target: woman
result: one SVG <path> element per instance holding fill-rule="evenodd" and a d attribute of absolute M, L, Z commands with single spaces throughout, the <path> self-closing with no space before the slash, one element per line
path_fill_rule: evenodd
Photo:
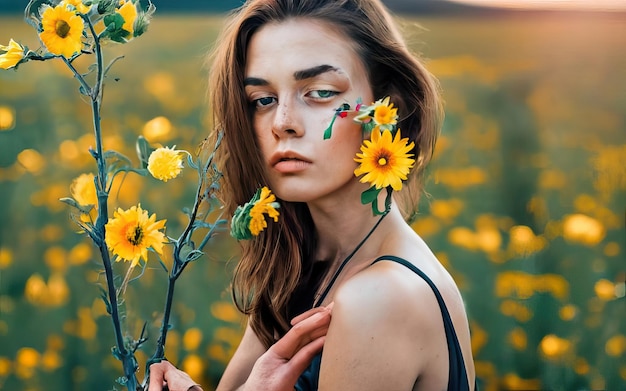
<path fill-rule="evenodd" d="M 211 70 L 210 99 L 216 128 L 225 131 L 219 152 L 224 181 L 221 195 L 230 213 L 254 196 L 277 221 L 262 222 L 252 240 L 241 241 L 243 253 L 234 275 L 233 294 L 236 304 L 248 317 L 248 325 L 240 345 L 222 377 L 217 390 L 402 390 L 474 390 L 474 370 L 467 317 L 457 285 L 426 245 L 404 220 L 414 216 L 425 167 L 431 157 L 442 119 L 437 83 L 405 46 L 390 15 L 379 0 L 250 0 L 235 14 L 218 41 Z M 151 390 L 157 390 L 166 382 L 170 390 L 200 389 L 191 378 L 165 361 L 151 367 Z M 280 217 L 272 197 L 264 186 L 269 187 L 278 197 Z"/>

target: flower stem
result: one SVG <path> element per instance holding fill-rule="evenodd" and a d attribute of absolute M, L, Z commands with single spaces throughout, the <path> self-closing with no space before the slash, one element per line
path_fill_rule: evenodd
<path fill-rule="evenodd" d="M 86 95 L 91 95 L 91 89 L 89 85 L 87 83 L 84 78 L 76 69 L 72 64 L 66 57 L 62 56 L 61 57 L 64 62 L 72 72 L 74 76 L 79 82 Z"/>
<path fill-rule="evenodd" d="M 174 259 L 172 269 L 169 276 L 168 283 L 168 287 L 165 304 L 163 319 L 161 324 L 160 335 L 157 341 L 157 344 L 155 352 L 147 364 L 148 366 L 152 363 L 164 359 L 164 348 L 169 327 L 169 321 L 171 314 L 171 308 L 173 300 L 175 285 L 176 281 L 184 269 L 188 262 L 184 262 L 180 259 L 181 247 L 181 243 L 184 243 L 188 240 L 187 237 L 190 233 L 194 222 L 196 218 L 199 205 L 198 197 L 196 197 L 196 202 L 193 209 L 193 213 L 185 230 L 176 242 L 174 251 L 173 252 Z"/>
<path fill-rule="evenodd" d="M 166 301 L 164 311 L 163 320 L 161 326 L 160 335 L 157 341 L 157 346 L 154 354 L 151 361 L 154 360 L 159 360 L 164 358 L 164 348 L 169 327 L 169 322 L 173 300 L 174 293 L 177 276 L 170 275 L 168 282 L 168 288 L 166 297 Z"/>
<path fill-rule="evenodd" d="M 136 391 L 138 387 L 138 381 L 135 374 L 138 366 L 133 351 L 126 348 L 121 324 L 116 290 L 112 265 L 108 248 L 105 241 L 105 227 L 108 221 L 108 200 L 109 190 L 107 186 L 107 164 L 102 143 L 101 119 L 100 115 L 104 76 L 103 59 L 102 50 L 99 39 L 93 28 L 92 24 L 88 21 L 94 40 L 94 51 L 96 55 L 97 76 L 94 87 L 87 90 L 92 102 L 92 111 L 96 150 L 92 153 L 96 161 L 98 172 L 96 183 L 98 200 L 98 214 L 95 225 L 96 237 L 96 243 L 100 250 L 106 278 L 108 299 L 110 304 L 111 316 L 117 345 L 114 351 L 115 357 L 122 361 L 126 386 L 128 390 Z M 74 69 L 66 59 L 66 63 L 73 70 L 76 76 L 83 84 L 84 80 Z"/>
<path fill-rule="evenodd" d="M 181 260 L 181 255 L 182 247 L 189 241 L 194 229 L 194 225 L 202 199 L 201 195 L 203 179 L 202 175 L 204 171 L 199 171 L 200 179 L 196 194 L 194 206 L 187 225 L 183 232 L 175 243 L 173 254 L 174 258 L 172 268 L 169 275 L 168 282 L 168 288 L 165 303 L 159 338 L 158 338 L 155 351 L 151 358 L 146 363 L 146 372 L 147 376 L 143 383 L 147 383 L 149 376 L 149 368 L 151 364 L 159 362 L 164 359 L 164 349 L 169 328 L 169 321 L 170 319 L 176 281 L 186 266 L 189 262 Z"/>

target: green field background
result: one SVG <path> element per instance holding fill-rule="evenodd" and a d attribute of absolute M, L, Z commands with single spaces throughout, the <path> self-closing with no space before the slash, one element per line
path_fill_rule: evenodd
<path fill-rule="evenodd" d="M 626 300 L 623 293 L 626 276 L 626 35 L 624 14 L 566 14 L 553 13 L 463 17 L 424 17 L 400 18 L 412 49 L 424 54 L 428 67 L 440 79 L 446 104 L 446 120 L 433 162 L 428 171 L 427 194 L 413 225 L 455 277 L 464 295 L 470 320 L 477 373 L 482 390 L 626 390 Z M 61 61 L 24 63 L 17 72 L 0 70 L 0 390 L 113 390 L 122 367 L 112 356 L 113 330 L 98 293 L 102 279 L 97 254 L 70 219 L 68 207 L 57 200 L 68 195 L 71 182 L 78 175 L 96 170 L 87 150 L 93 143 L 90 106 L 79 97 L 77 84 Z M 125 45 L 107 45 L 106 58 L 124 55 L 107 78 L 103 110 L 104 146 L 134 157 L 134 140 L 142 133 L 153 143 L 193 150 L 208 132 L 205 57 L 223 20 L 220 16 L 157 15 L 147 34 Z M 225 233 L 215 237 L 204 257 L 189 267 L 179 281 L 166 357 L 201 381 L 206 391 L 214 388 L 242 333 L 242 319 L 231 303 L 228 287 L 231 270 L 237 259 L 237 244 Z M 181 177 L 166 183 L 130 174 L 112 194 L 111 205 L 126 208 L 137 203 L 167 222 L 167 234 L 177 237 L 186 221 L 181 209 L 192 204 L 197 174 L 188 168 Z M 147 321 L 150 339 L 137 357 L 142 364 L 152 351 L 165 295 L 166 274 L 152 258 L 141 278 L 131 284 L 124 298 L 124 327 L 136 338 Z M 0 44 L 13 38 L 36 49 L 37 34 L 18 17 L 0 17 Z M 116 272 L 123 274 L 125 264 L 116 264 Z"/>

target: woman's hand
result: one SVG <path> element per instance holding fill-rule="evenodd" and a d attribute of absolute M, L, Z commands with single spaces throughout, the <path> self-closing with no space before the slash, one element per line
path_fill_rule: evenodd
<path fill-rule="evenodd" d="M 293 327 L 279 340 L 266 351 L 256 362 L 242 390 L 293 391 L 298 378 L 307 367 L 315 355 L 322 349 L 327 331 L 330 323 L 332 304 L 326 307 L 320 307 L 314 308 L 294 318 L 291 322 Z M 202 391 L 201 387 L 186 374 L 167 361 L 150 365 L 150 376 L 149 391 L 161 391 L 165 389 L 172 391 Z"/>
<path fill-rule="evenodd" d="M 150 365 L 150 374 L 149 391 L 161 391 L 165 389 L 172 391 L 202 391 L 202 387 L 192 380 L 188 374 L 178 369 L 166 360 Z"/>
<path fill-rule="evenodd" d="M 322 349 L 327 331 L 330 323 L 332 304 L 330 306 L 314 308 L 298 316 L 291 321 L 293 327 L 279 340 L 266 351 L 256 362 L 243 388 L 245 390 L 293 391 L 298 378 L 308 366 L 315 355 Z"/>

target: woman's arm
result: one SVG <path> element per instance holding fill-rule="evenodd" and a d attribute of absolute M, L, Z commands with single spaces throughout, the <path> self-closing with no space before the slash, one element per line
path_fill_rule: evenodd
<path fill-rule="evenodd" d="M 247 327 L 241 342 L 218 384 L 217 391 L 241 391 L 245 390 L 286 391 L 293 391 L 295 383 L 300 375 L 306 368 L 314 357 L 322 348 L 330 322 L 331 312 L 331 306 L 312 309 L 296 317 L 292 322 L 292 327 L 287 334 L 266 350 L 251 328 Z M 151 365 L 150 386 L 149 391 L 161 391 L 163 386 L 167 385 L 170 391 L 187 391 L 196 384 L 187 374 L 179 370 L 167 361 Z"/>
<path fill-rule="evenodd" d="M 245 331 L 239 346 L 225 370 L 217 387 L 216 391 L 232 391 L 240 389 L 244 384 L 248 378 L 256 361 L 266 350 L 250 326 L 248 325 Z"/>

